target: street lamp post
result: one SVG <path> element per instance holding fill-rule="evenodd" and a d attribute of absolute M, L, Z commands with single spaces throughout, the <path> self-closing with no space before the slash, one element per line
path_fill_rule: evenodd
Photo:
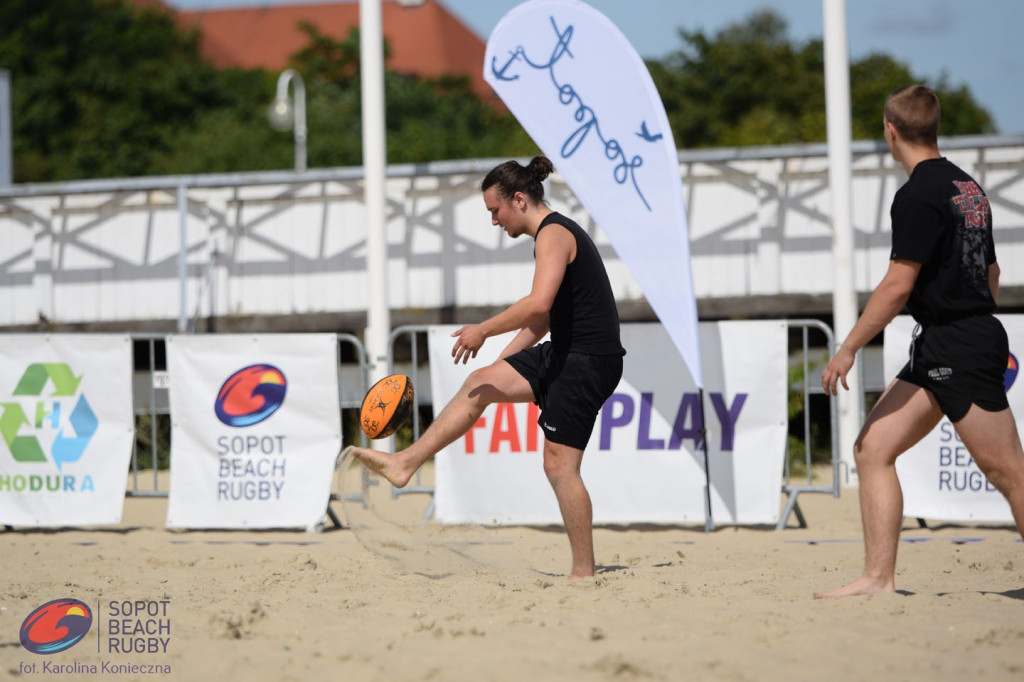
<path fill-rule="evenodd" d="M 0 68 L 0 188 L 13 184 L 12 119 L 11 108 L 11 79 L 9 71 Z"/>
<path fill-rule="evenodd" d="M 297 71 L 289 68 L 283 71 L 278 78 L 276 96 L 269 109 L 268 116 L 271 126 L 275 129 L 283 132 L 290 129 L 294 130 L 295 150 L 295 170 L 300 172 L 306 170 L 306 143 L 307 139 L 305 89 L 303 79 Z M 290 82 L 294 88 L 293 101 L 288 100 L 288 87 Z"/>

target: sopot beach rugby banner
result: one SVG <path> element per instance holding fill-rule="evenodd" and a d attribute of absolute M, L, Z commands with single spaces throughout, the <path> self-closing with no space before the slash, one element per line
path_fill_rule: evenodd
<path fill-rule="evenodd" d="M 170 403 L 172 416 L 171 477 L 167 521 L 169 527 L 208 528 L 261 528 L 312 527 L 324 520 L 336 458 L 341 448 L 341 438 L 336 337 L 329 334 L 253 335 L 169 336 L 167 343 Z"/>
<path fill-rule="evenodd" d="M 944 416 L 934 430 L 909 450 L 897 459 L 896 469 L 904 492 L 904 516 L 943 521 L 1014 522 L 1008 503 L 983 474 L 958 436 L 951 422 Z M 1019 421 L 1024 412 L 1024 387 L 1018 373 L 1018 358 L 1024 354 L 1024 316 L 1005 316 L 998 316 L 1006 329 L 1009 340 L 1010 355 L 1004 381 L 1010 406 Z M 910 316 L 898 316 L 886 329 L 884 339 L 884 369 L 887 382 L 892 380 L 908 360 L 908 352 L 914 321 Z"/>
<path fill-rule="evenodd" d="M 626 353 L 621 384 L 603 407 L 583 459 L 582 475 L 592 497 L 595 523 L 662 522 L 704 522 L 705 514 L 703 452 L 699 449 L 701 424 L 699 393 L 662 325 L 629 323 L 621 328 Z M 780 513 L 780 486 L 788 425 L 786 411 L 787 335 L 784 321 L 701 323 L 699 331 L 703 352 L 712 513 L 716 523 L 776 524 Z M 539 407 L 531 404 L 490 405 L 470 431 L 436 456 L 436 518 L 443 523 L 560 524 L 561 520 L 556 500 L 543 471 L 543 435 L 537 423 Z M 454 365 L 451 356 L 453 326 L 431 327 L 428 336 L 434 405 L 446 405 L 472 370 L 495 360 L 514 334 L 491 338 L 468 365 Z"/>
<path fill-rule="evenodd" d="M 501 20 L 489 38 L 485 51 L 484 77 L 555 167 L 606 235 L 622 261 L 627 265 L 684 361 L 698 388 L 703 386 L 696 311 L 690 267 L 689 244 L 677 150 L 664 107 L 644 62 L 611 20 L 584 3 L 573 0 L 532 0 L 516 7 Z"/>
<path fill-rule="evenodd" d="M 16 526 L 50 526 L 115 524 L 121 521 L 128 468 L 134 440 L 134 417 L 132 405 L 132 345 L 129 336 L 107 335 L 3 335 L 0 339 L 0 432 L 4 444 L 0 445 L 0 523 Z"/>

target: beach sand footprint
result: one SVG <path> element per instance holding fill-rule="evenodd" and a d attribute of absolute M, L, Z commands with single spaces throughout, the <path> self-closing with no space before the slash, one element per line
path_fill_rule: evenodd
<path fill-rule="evenodd" d="M 502 540 L 498 531 L 474 525 L 444 525 L 422 520 L 422 514 L 409 514 L 409 504 L 402 505 L 392 498 L 390 485 L 383 479 L 369 472 L 344 450 L 339 462 L 336 479 L 344 513 L 344 523 L 366 550 L 397 563 L 403 572 L 436 579 L 457 575 L 488 573 L 536 573 L 522 552 L 510 541 Z"/>

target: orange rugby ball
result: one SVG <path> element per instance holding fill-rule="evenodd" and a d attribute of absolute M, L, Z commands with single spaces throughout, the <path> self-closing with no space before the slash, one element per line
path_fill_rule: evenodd
<path fill-rule="evenodd" d="M 370 388 L 363 400 L 360 412 L 360 426 L 369 439 L 382 439 L 393 435 L 409 417 L 414 403 L 414 392 L 412 382 L 408 376 L 396 374 L 381 379 Z"/>

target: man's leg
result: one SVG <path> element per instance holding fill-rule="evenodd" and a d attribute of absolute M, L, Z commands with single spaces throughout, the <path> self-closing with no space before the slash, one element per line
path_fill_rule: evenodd
<path fill-rule="evenodd" d="M 486 407 L 493 403 L 507 402 L 511 403 L 532 402 L 534 398 L 532 390 L 526 379 L 503 359 L 491 365 L 472 372 L 456 395 L 435 419 L 418 440 L 402 451 L 391 454 L 370 449 L 352 448 L 353 455 L 373 471 L 385 477 L 396 487 L 404 487 L 418 468 L 428 459 L 466 433 L 475 423 Z"/>
<path fill-rule="evenodd" d="M 572 556 L 572 569 L 570 577 L 574 579 L 595 576 L 595 564 L 592 531 L 592 509 L 591 500 L 580 474 L 583 451 L 566 445 L 546 441 L 544 449 L 544 470 L 555 493 L 569 540 Z"/>
<path fill-rule="evenodd" d="M 1008 500 L 1018 531 L 1024 535 L 1024 454 L 1012 411 L 1008 408 L 998 412 L 989 412 L 973 404 L 966 416 L 954 425 L 969 452 L 988 479 Z"/>
<path fill-rule="evenodd" d="M 941 418 L 942 413 L 931 392 L 897 378 L 890 384 L 868 416 L 854 446 L 859 482 L 859 495 L 865 547 L 865 562 L 862 576 L 850 584 L 829 592 L 814 594 L 816 598 L 874 594 L 895 591 L 894 578 L 897 549 L 903 514 L 903 497 L 895 466 L 896 458 L 930 432 Z"/>

